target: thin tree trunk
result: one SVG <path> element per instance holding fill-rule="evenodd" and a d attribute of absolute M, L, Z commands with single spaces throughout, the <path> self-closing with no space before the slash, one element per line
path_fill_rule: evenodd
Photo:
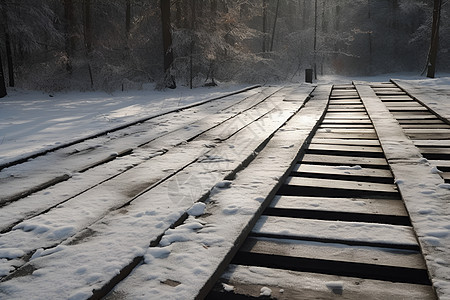
<path fill-rule="evenodd" d="M 0 98 L 2 98 L 6 96 L 7 94 L 6 88 L 4 75 L 3 70 L 1 54 L 0 52 Z"/>
<path fill-rule="evenodd" d="M 91 5 L 91 1 L 89 0 L 84 0 L 84 37 L 86 53 L 89 74 L 91 86 L 92 89 L 94 86 L 93 74 L 91 65 L 90 60 L 90 58 L 92 50 L 92 38 Z"/>
<path fill-rule="evenodd" d="M 128 38 L 130 33 L 131 27 L 131 0 L 126 0 L 126 24 L 126 28 L 127 40 Z"/>
<path fill-rule="evenodd" d="M 434 0 L 433 19 L 432 31 L 431 46 L 429 55 L 428 60 L 428 66 L 427 77 L 431 78 L 435 77 L 436 68 L 437 56 L 439 45 L 439 35 L 440 19 L 440 15 L 442 4 L 442 0 Z"/>
<path fill-rule="evenodd" d="M 276 10 L 275 15 L 273 26 L 272 35 L 271 39 L 270 52 L 274 51 L 273 50 L 273 47 L 275 35 L 276 29 L 276 25 L 278 17 L 279 8 L 280 0 L 277 0 Z"/>
<path fill-rule="evenodd" d="M 66 69 L 69 74 L 71 74 L 73 70 L 72 61 L 75 45 L 74 22 L 74 11 L 73 4 L 72 0 L 64 0 L 64 14 L 65 20 L 64 24 L 65 30 L 65 50 L 67 59 L 66 64 Z"/>
<path fill-rule="evenodd" d="M 165 87 L 175 89 L 176 87 L 175 81 L 173 77 L 170 73 L 170 69 L 174 59 L 173 55 L 172 42 L 171 26 L 170 7 L 170 0 L 160 0 L 161 17 L 162 25 L 163 48 L 164 50 L 164 63 L 165 83 Z"/>
<path fill-rule="evenodd" d="M 190 70 L 190 89 L 194 88 L 193 87 L 193 63 L 194 43 L 194 32 L 195 28 L 196 12 L 196 0 L 191 0 L 191 35 L 190 54 L 190 60 L 189 64 Z"/>
<path fill-rule="evenodd" d="M 263 25 L 262 23 L 263 29 L 262 27 L 263 33 L 262 53 L 266 52 L 267 48 L 266 50 L 267 31 L 267 0 L 263 0 Z"/>
<path fill-rule="evenodd" d="M 6 9 L 6 5 L 3 5 L 2 15 L 3 17 L 3 21 L 2 23 L 4 31 L 4 38 L 6 50 L 7 62 L 8 72 L 9 84 L 10 88 L 15 86 L 14 77 L 14 68 L 13 61 L 12 50 L 9 32 L 8 21 Z"/>
<path fill-rule="evenodd" d="M 317 79 L 317 39 L 317 26 L 318 18 L 317 13 L 318 9 L 317 4 L 317 0 L 315 0 L 315 5 L 314 24 L 314 40 L 313 44 L 314 52 L 314 78 Z"/>

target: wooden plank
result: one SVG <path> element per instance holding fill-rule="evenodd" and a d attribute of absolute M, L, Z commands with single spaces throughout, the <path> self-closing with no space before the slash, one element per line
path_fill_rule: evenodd
<path fill-rule="evenodd" d="M 325 124 L 327 123 L 323 124 L 322 122 L 322 125 L 318 127 L 321 128 L 355 128 L 368 129 L 373 128 L 373 126 L 369 124 Z"/>
<path fill-rule="evenodd" d="M 339 85 L 333 85 L 333 90 L 340 90 L 345 89 L 343 90 L 349 89 L 353 89 L 354 91 L 355 87 L 353 84 L 341 84 Z"/>
<path fill-rule="evenodd" d="M 351 99 L 330 99 L 329 104 L 332 105 L 360 105 L 363 103 L 359 100 Z"/>
<path fill-rule="evenodd" d="M 319 150 L 331 150 L 338 151 L 361 152 L 365 152 L 382 153 L 383 152 L 381 147 L 371 146 L 346 145 L 334 145 L 315 143 L 311 143 L 308 149 Z"/>
<path fill-rule="evenodd" d="M 396 193 L 397 189 L 396 185 L 392 184 L 374 183 L 363 182 L 342 180 L 336 180 L 316 178 L 298 177 L 290 177 L 286 180 L 285 184 L 294 186 L 305 187 L 325 188 L 342 189 L 360 191 L 372 191 L 381 192 Z"/>
<path fill-rule="evenodd" d="M 368 140 L 360 139 L 340 139 L 322 138 L 314 137 L 311 142 L 313 143 L 320 144 L 342 145 L 350 145 L 371 146 L 379 146 L 380 144 L 378 140 L 372 139 L 366 139 Z"/>
<path fill-rule="evenodd" d="M 341 96 L 333 95 L 334 96 L 330 96 L 330 100 L 356 100 L 361 98 L 357 95 L 353 96 L 345 95 Z"/>
<path fill-rule="evenodd" d="M 417 128 L 422 129 L 420 128 L 439 129 L 450 129 L 450 125 L 446 124 L 442 122 L 442 124 L 404 124 L 401 126 L 405 129 L 413 129 Z"/>
<path fill-rule="evenodd" d="M 321 124 L 321 125 L 336 124 L 342 124 L 359 125 L 363 124 L 366 125 L 370 125 L 372 124 L 369 118 L 366 119 L 355 120 L 343 119 L 324 119 Z"/>
<path fill-rule="evenodd" d="M 269 238 L 265 239 L 250 237 L 241 248 L 240 251 L 270 255 L 280 255 L 284 256 L 322 260 L 341 261 L 346 262 L 370 264 L 386 266 L 390 266 L 419 269 L 427 269 L 420 252 L 404 251 L 395 252 L 384 249 L 367 247 L 365 248 L 341 245 L 299 241 L 284 239 L 273 239 Z"/>
<path fill-rule="evenodd" d="M 351 213 L 377 214 L 399 216 L 406 216 L 408 215 L 403 203 L 401 200 L 368 199 L 362 198 L 338 198 L 295 196 L 276 196 L 269 206 L 273 208 L 298 209 L 322 210 L 327 211 L 343 211 Z"/>
<path fill-rule="evenodd" d="M 301 163 L 309 163 L 324 164 L 328 164 L 348 166 L 361 165 L 385 166 L 388 164 L 384 158 L 367 158 L 353 157 L 339 156 L 325 155 L 305 154 L 301 160 Z"/>
<path fill-rule="evenodd" d="M 414 140 L 413 143 L 418 147 L 450 147 L 450 141 L 448 140 L 432 140 L 428 141 L 418 140 Z"/>
<path fill-rule="evenodd" d="M 368 133 L 364 134 L 348 133 L 349 134 L 343 133 L 332 133 L 322 132 L 318 132 L 315 136 L 316 138 L 341 139 L 377 139 L 377 135 L 374 133 L 372 134 Z"/>
<path fill-rule="evenodd" d="M 444 140 L 442 139 L 448 140 L 450 139 L 450 135 L 447 133 L 409 133 L 407 134 L 411 139 L 416 140 Z"/>
<path fill-rule="evenodd" d="M 410 250 L 419 250 L 414 232 L 411 227 L 403 226 L 371 223 L 353 222 L 340 222 L 319 220 L 301 219 L 282 217 L 262 216 L 258 221 L 252 231 L 252 235 L 276 238 L 284 238 L 310 241 L 336 243 L 341 243 L 349 245 L 364 245 L 368 246 Z"/>
<path fill-rule="evenodd" d="M 450 154 L 450 147 L 419 147 L 421 153 L 426 154 Z"/>
<path fill-rule="evenodd" d="M 259 298 L 261 291 L 261 279 L 263 278 L 264 286 L 270 288 L 272 292 L 271 298 L 282 300 L 300 299 L 305 300 L 328 299 L 357 300 L 378 300 L 382 299 L 399 300 L 409 299 L 414 300 L 431 300 L 436 299 L 433 289 L 429 286 L 364 279 L 331 275 L 317 274 L 259 267 L 231 265 L 229 269 L 223 276 L 208 300 L 215 299 L 248 299 L 235 297 L 235 294 L 241 296 Z M 226 283 L 233 287 L 233 292 L 224 292 L 222 283 Z"/>
<path fill-rule="evenodd" d="M 327 128 L 325 129 L 319 129 L 318 128 L 317 133 L 347 133 L 366 134 L 374 134 L 376 133 L 374 129 L 364 129 L 356 128 L 358 129 L 346 128 Z"/>
<path fill-rule="evenodd" d="M 335 117 L 342 118 L 354 119 L 357 118 L 368 118 L 368 117 L 367 113 L 361 113 L 343 112 L 341 113 L 333 112 L 331 113 L 327 113 L 325 117 L 326 118 L 337 118 Z"/>
<path fill-rule="evenodd" d="M 441 124 L 443 123 L 441 120 L 434 118 L 430 119 L 400 119 L 398 120 L 399 124 L 403 125 L 406 124 Z"/>
<path fill-rule="evenodd" d="M 406 106 L 411 107 L 418 107 L 425 108 L 424 106 L 417 102 L 411 99 L 411 101 L 407 101 L 389 102 L 385 103 L 385 104 L 388 108 L 395 107 L 402 107 Z"/>
<path fill-rule="evenodd" d="M 331 166 L 315 165 L 307 164 L 301 163 L 303 164 L 296 164 L 292 171 L 295 172 L 318 173 L 325 174 L 341 175 L 354 176 L 377 177 L 392 178 L 392 173 L 388 170 L 377 169 L 363 168 L 356 168 L 341 166 Z"/>

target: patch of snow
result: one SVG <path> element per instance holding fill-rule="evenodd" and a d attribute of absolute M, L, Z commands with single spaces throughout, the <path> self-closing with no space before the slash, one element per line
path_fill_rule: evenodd
<path fill-rule="evenodd" d="M 272 290 L 270 288 L 266 287 L 262 287 L 260 291 L 260 296 L 265 296 L 270 297 L 272 293 Z"/>
<path fill-rule="evenodd" d="M 203 214 L 205 210 L 206 206 L 206 204 L 202 202 L 197 202 L 199 203 L 195 203 L 191 208 L 187 210 L 187 213 L 191 216 L 199 216 Z"/>
<path fill-rule="evenodd" d="M 222 282 L 223 289 L 227 292 L 233 292 L 234 290 L 234 286 L 223 283 Z"/>

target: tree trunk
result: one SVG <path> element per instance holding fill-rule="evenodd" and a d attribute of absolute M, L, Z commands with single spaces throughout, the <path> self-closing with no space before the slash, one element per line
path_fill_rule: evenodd
<path fill-rule="evenodd" d="M 431 78 L 435 77 L 436 68 L 437 56 L 439 45 L 439 35 L 440 19 L 440 15 L 442 4 L 442 0 L 434 0 L 433 18 L 432 31 L 431 45 L 428 60 L 428 66 L 427 77 Z"/>
<path fill-rule="evenodd" d="M 196 0 L 191 0 L 191 34 L 190 53 L 189 67 L 190 69 L 190 78 L 189 82 L 190 88 L 191 90 L 193 87 L 193 63 L 194 43 L 194 32 L 195 28 L 196 12 Z"/>
<path fill-rule="evenodd" d="M 9 84 L 10 88 L 15 86 L 14 77 L 14 69 L 11 44 L 9 32 L 8 21 L 7 13 L 6 9 L 6 5 L 3 5 L 2 13 L 3 21 L 2 23 L 4 32 L 4 38 L 6 50 L 7 62 L 8 72 Z"/>
<path fill-rule="evenodd" d="M 130 33 L 131 27 L 131 0 L 126 0 L 126 21 L 125 19 L 126 30 L 127 40 L 128 38 Z"/>
<path fill-rule="evenodd" d="M 72 61 L 75 45 L 74 19 L 74 9 L 72 0 L 64 0 L 64 14 L 65 20 L 64 24 L 65 30 L 65 50 L 67 59 L 66 64 L 66 69 L 69 74 L 71 74 L 73 70 Z"/>
<path fill-rule="evenodd" d="M 314 54 L 314 67 L 313 65 L 314 73 L 314 78 L 317 79 L 317 39 L 317 25 L 318 19 L 317 10 L 318 12 L 317 0 L 315 0 L 315 4 L 314 23 L 314 40 L 313 44 Z"/>
<path fill-rule="evenodd" d="M 266 52 L 267 48 L 266 50 L 267 31 L 267 0 L 263 0 L 263 21 L 262 19 L 263 23 L 262 25 L 263 27 L 262 29 L 263 33 L 262 50 L 263 53 Z"/>
<path fill-rule="evenodd" d="M 175 81 L 173 77 L 170 73 L 170 69 L 174 59 L 173 54 L 172 44 L 172 40 L 170 14 L 170 0 L 160 0 L 161 17 L 162 25 L 162 31 L 164 54 L 164 64 L 165 82 L 165 86 L 172 89 L 176 88 Z"/>
<path fill-rule="evenodd" d="M 6 96 L 7 95 L 5 81 L 3 70 L 1 54 L 0 52 L 0 98 L 2 98 Z"/>
<path fill-rule="evenodd" d="M 84 0 L 84 37 L 86 53 L 87 62 L 89 75 L 90 79 L 91 87 L 92 89 L 94 86 L 93 74 L 91 65 L 90 60 L 90 58 L 92 50 L 92 32 L 91 5 L 91 1 L 89 0 Z"/>
<path fill-rule="evenodd" d="M 272 35 L 271 39 L 270 52 L 274 51 L 273 50 L 273 47 L 275 35 L 277 19 L 278 19 L 279 8 L 280 0 L 277 0 L 276 10 L 275 15 L 273 26 Z"/>

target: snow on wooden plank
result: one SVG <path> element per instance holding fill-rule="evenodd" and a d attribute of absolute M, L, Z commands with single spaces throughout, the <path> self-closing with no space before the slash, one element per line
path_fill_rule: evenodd
<path fill-rule="evenodd" d="M 319 178 L 297 177 L 290 177 L 286 180 L 285 184 L 290 186 L 303 187 L 326 188 L 340 189 L 360 191 L 372 191 L 392 193 L 396 193 L 397 191 L 396 186 L 393 184 L 371 183 L 365 182 L 342 180 L 324 179 Z"/>
<path fill-rule="evenodd" d="M 367 109 L 370 114 L 393 173 L 409 214 L 427 264 L 428 270 L 432 279 L 433 286 L 439 297 L 443 299 L 450 297 L 450 285 L 447 277 L 450 272 L 449 262 L 450 252 L 450 208 L 450 188 L 428 162 L 422 156 L 418 148 L 406 137 L 401 128 L 389 113 L 387 109 L 370 88 L 362 85 L 356 86 Z"/>
<path fill-rule="evenodd" d="M 112 295 L 124 295 L 130 298 L 140 296 L 146 298 L 182 298 L 186 299 L 203 298 L 214 284 L 237 251 L 279 185 L 279 179 L 285 175 L 285 171 L 295 160 L 301 147 L 310 135 L 312 129 L 316 127 L 326 107 L 330 86 L 319 86 L 315 92 L 315 97 L 278 131 L 266 146 L 249 166 L 238 173 L 235 179 L 212 194 L 208 200 L 205 215 L 201 216 L 196 219 L 188 219 L 185 223 L 186 227 L 195 222 L 202 224 L 202 229 L 188 231 L 184 230 L 183 239 L 174 240 L 170 237 L 183 233 L 183 227 L 176 228 L 168 235 L 163 237 L 159 247 L 149 248 L 145 256 L 145 263 L 138 268 L 123 282 L 117 286 Z M 168 280 L 180 283 L 175 289 L 163 283 Z"/>
<path fill-rule="evenodd" d="M 341 145 L 349 145 L 370 146 L 379 146 L 380 144 L 378 140 L 370 139 L 371 140 L 357 139 L 333 139 L 324 137 L 322 138 L 318 138 L 314 137 L 312 140 L 312 143 L 319 144 Z"/>
<path fill-rule="evenodd" d="M 311 173 L 317 173 L 335 175 L 344 175 L 348 176 L 371 177 L 390 178 L 393 176 L 389 170 L 377 169 L 366 168 L 345 166 L 332 166 L 316 165 L 301 163 L 296 165 L 292 171 L 294 172 Z"/>
<path fill-rule="evenodd" d="M 306 139 L 322 112 L 313 105 L 315 116 L 310 109 L 304 119 L 297 125 L 302 128 L 287 126 L 283 127 L 286 133 L 285 138 L 272 138 L 273 134 L 300 109 L 298 103 L 285 102 L 279 109 L 251 124 L 210 152 L 169 179 L 139 196 L 127 206 L 108 214 L 96 223 L 59 245 L 54 244 L 72 235 L 73 225 L 61 228 L 59 235 L 48 236 L 46 243 L 52 242 L 55 247 L 48 250 L 38 250 L 27 265 L 22 269 L 37 270 L 40 276 L 30 281 L 31 272 L 19 277 L 12 276 L 9 280 L 0 283 L 0 293 L 26 299 L 30 296 L 51 298 L 58 297 L 90 297 L 95 289 L 103 294 L 102 288 L 124 270 L 136 265 L 142 259 L 148 244 L 155 243 L 166 232 L 165 236 L 169 243 L 171 239 L 179 240 L 170 229 L 186 212 L 195 215 L 201 214 L 204 209 L 204 204 L 194 203 L 205 198 L 210 192 L 215 193 L 221 188 L 229 185 L 223 179 L 231 177 L 253 159 L 255 154 L 271 139 L 273 146 L 269 147 L 271 153 L 287 152 L 287 158 L 265 157 L 269 161 L 274 163 L 271 177 L 275 185 L 277 181 L 274 177 L 282 175 L 297 153 L 301 140 Z M 177 228 L 182 231 L 195 232 L 203 225 L 195 220 L 191 223 Z M 264 179 L 250 179 L 250 185 L 260 183 L 267 187 L 267 174 L 263 174 Z M 30 239 L 41 239 L 45 233 L 34 231 Z M 43 291 L 37 288 L 43 282 L 55 289 Z M 254 197 L 252 203 L 260 207 L 260 198 Z M 11 290 L 11 286 L 21 285 L 21 290 Z M 23 244 L 15 247 L 27 247 L 24 240 Z M 297 139 L 303 133 L 304 138 Z M 27 231 L 25 227 L 17 229 Z M 256 194 L 262 195 L 259 189 Z M 66 278 L 62 283 L 60 278 Z M 46 293 L 41 295 L 35 292 Z"/>
<path fill-rule="evenodd" d="M 242 102 L 242 95 L 225 100 L 220 100 L 212 104 L 208 104 L 203 107 L 197 107 L 158 117 L 144 123 L 135 125 L 117 132 L 65 148 L 34 159 L 23 164 L 4 169 L 0 173 L 0 187 L 2 191 L 0 198 L 0 203 L 10 201 L 20 197 L 26 191 L 64 174 L 71 174 L 85 170 L 87 166 L 95 165 L 94 161 L 102 161 L 106 158 L 115 157 L 125 149 L 133 148 L 159 138 L 164 138 L 164 143 L 160 148 L 166 148 L 185 141 L 201 133 L 205 126 L 197 126 L 201 123 L 212 126 L 231 117 L 235 113 L 218 114 L 211 118 L 211 112 L 216 112 Z M 262 100 L 258 94 L 249 99 Z M 15 173 L 20 173 L 21 177 L 14 177 Z M 263 90 L 262 94 L 268 91 Z"/>
<path fill-rule="evenodd" d="M 303 209 L 329 211 L 344 211 L 350 213 L 362 213 L 379 214 L 401 216 L 408 216 L 402 201 L 398 200 L 371 199 L 357 198 L 336 198 L 316 197 L 294 196 L 276 196 L 269 206 L 274 208 Z"/>
<path fill-rule="evenodd" d="M 340 243 L 351 245 L 360 245 L 414 250 L 419 248 L 413 231 L 410 227 L 394 225 L 356 222 L 346 222 L 342 221 L 338 222 L 332 221 L 301 219 L 282 217 L 262 216 L 258 221 L 252 231 L 252 235 L 264 237 L 279 237 L 309 241 Z"/>
<path fill-rule="evenodd" d="M 382 153 L 382 151 L 381 147 L 375 146 L 370 146 L 348 145 L 331 145 L 327 144 L 311 143 L 308 149 L 311 150 L 335 151 L 352 152 L 357 152 L 378 153 Z"/>
<path fill-rule="evenodd" d="M 256 298 L 260 296 L 261 288 L 265 286 L 271 290 L 272 297 L 282 300 L 295 299 L 303 299 L 307 300 L 340 298 L 353 300 L 362 299 L 372 300 L 385 299 L 397 300 L 410 299 L 416 300 L 431 299 L 436 299 L 433 290 L 429 286 L 373 280 L 355 278 L 332 275 L 326 275 L 275 269 L 261 267 L 232 265 L 221 279 L 221 282 L 228 284 L 231 297 L 233 293 L 240 295 L 252 296 Z M 223 295 L 227 296 L 228 294 L 222 290 L 217 295 Z"/>
<path fill-rule="evenodd" d="M 243 252 L 247 252 L 270 255 L 276 255 L 322 260 L 338 261 L 356 263 L 372 264 L 377 265 L 419 269 L 426 269 L 425 263 L 420 252 L 416 252 L 404 250 L 405 251 L 372 247 L 360 247 L 338 244 L 312 242 L 296 240 L 263 238 L 250 237 L 239 251 Z M 399 255 L 400 253 L 408 255 Z"/>
<path fill-rule="evenodd" d="M 345 156 L 323 155 L 309 154 L 305 154 L 301 161 L 302 163 L 315 164 L 313 163 L 320 164 L 342 165 L 353 166 L 357 165 L 364 166 L 378 166 L 387 165 L 386 159 L 382 158 L 377 158 L 355 157 Z"/>
<path fill-rule="evenodd" d="M 444 98 L 446 101 L 449 97 L 438 90 L 431 87 L 417 85 L 417 86 L 402 80 L 393 80 L 393 82 L 402 88 L 406 90 L 410 95 L 416 99 L 421 103 L 426 106 L 433 112 L 448 121 L 450 121 L 450 106 L 446 105 L 441 105 L 440 102 L 435 100 Z"/>

